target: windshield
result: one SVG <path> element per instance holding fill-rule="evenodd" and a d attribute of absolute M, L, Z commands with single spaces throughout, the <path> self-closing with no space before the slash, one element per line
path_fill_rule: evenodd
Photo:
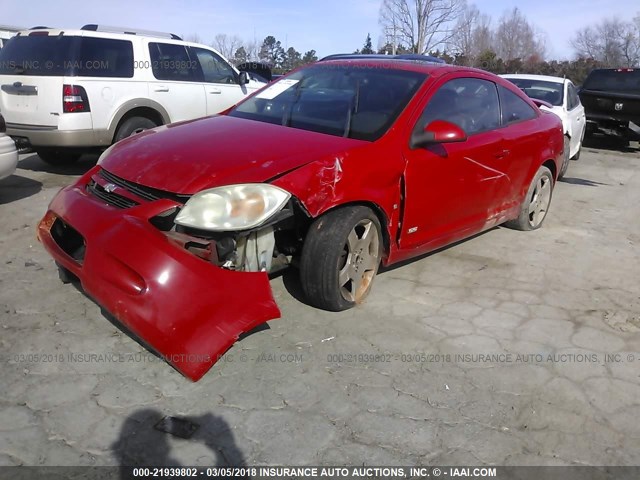
<path fill-rule="evenodd" d="M 364 65 L 339 66 L 323 64 L 317 64 L 299 71 L 268 86 L 259 93 L 241 104 L 231 112 L 230 116 L 237 117 L 338 136 L 373 141 L 382 136 L 389 128 L 427 77 L 425 73 L 389 69 L 377 69 Z"/>
<path fill-rule="evenodd" d="M 594 70 L 586 79 L 583 86 L 584 89 L 606 91 L 631 92 L 640 93 L 640 69 L 621 69 L 619 70 Z"/>
<path fill-rule="evenodd" d="M 563 83 L 548 81 L 514 78 L 510 78 L 506 77 L 506 79 L 513 83 L 525 93 L 529 97 L 547 102 L 554 106 L 563 106 L 564 92 Z"/>

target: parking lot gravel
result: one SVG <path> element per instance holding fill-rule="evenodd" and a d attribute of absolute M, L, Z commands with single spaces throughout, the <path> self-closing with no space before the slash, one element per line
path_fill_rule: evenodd
<path fill-rule="evenodd" d="M 331 314 L 305 305 L 293 271 L 270 282 L 283 316 L 239 340 L 199 383 L 191 383 L 113 324 L 77 286 L 61 284 L 52 260 L 35 239 L 35 228 L 55 192 L 89 168 L 96 159 L 88 157 L 67 170 L 48 167 L 34 154 L 22 155 L 16 174 L 0 182 L 0 465 L 459 465 L 640 465 L 640 150 L 637 143 L 626 146 L 597 141 L 588 146 L 556 187 L 550 213 L 542 229 L 527 233 L 498 227 L 469 240 L 381 273 L 365 303 L 350 311 Z M 153 428 L 166 415 L 187 419 L 196 431 L 187 439 Z M 202 284 L 202 295 L 217 287 Z"/>

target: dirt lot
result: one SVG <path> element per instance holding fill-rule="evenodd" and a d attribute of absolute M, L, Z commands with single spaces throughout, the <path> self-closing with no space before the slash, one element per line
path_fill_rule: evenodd
<path fill-rule="evenodd" d="M 110 323 L 97 306 L 75 287 L 59 283 L 54 264 L 35 239 L 35 227 L 55 192 L 91 166 L 91 158 L 66 171 L 49 168 L 34 155 L 22 155 L 17 173 L 0 183 L 0 362 L 0 465 L 114 465 L 317 464 L 392 465 L 437 464 L 552 465 L 559 464 L 640 465 L 640 150 L 636 144 L 626 148 L 601 142 L 584 150 L 580 161 L 572 162 L 566 180 L 557 185 L 550 214 L 542 230 L 526 233 L 497 228 L 456 246 L 380 274 L 367 303 L 340 315 L 316 310 L 301 303 L 295 277 L 287 275 L 271 281 L 283 317 L 240 341 L 200 382 L 192 384 Z M 165 415 L 187 417 L 200 427 L 188 441 L 153 429 Z M 203 294 L 214 285 L 203 285 Z"/>

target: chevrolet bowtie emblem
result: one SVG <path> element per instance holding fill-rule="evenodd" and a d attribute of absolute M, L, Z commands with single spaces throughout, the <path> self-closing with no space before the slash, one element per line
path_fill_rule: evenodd
<path fill-rule="evenodd" d="M 115 191 L 117 187 L 115 184 L 111 183 L 108 183 L 103 187 L 106 192 L 111 193 Z"/>

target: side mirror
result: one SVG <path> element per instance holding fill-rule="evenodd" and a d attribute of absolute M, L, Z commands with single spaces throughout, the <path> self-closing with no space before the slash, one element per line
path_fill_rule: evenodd
<path fill-rule="evenodd" d="M 462 142 L 466 140 L 467 136 L 463 129 L 453 123 L 442 120 L 435 120 L 427 125 L 422 132 L 414 133 L 411 138 L 410 145 L 410 149 L 417 149 L 425 147 L 432 144 Z"/>
<path fill-rule="evenodd" d="M 250 79 L 248 74 L 246 71 L 242 71 L 239 75 L 239 85 L 245 85 L 249 83 Z"/>

